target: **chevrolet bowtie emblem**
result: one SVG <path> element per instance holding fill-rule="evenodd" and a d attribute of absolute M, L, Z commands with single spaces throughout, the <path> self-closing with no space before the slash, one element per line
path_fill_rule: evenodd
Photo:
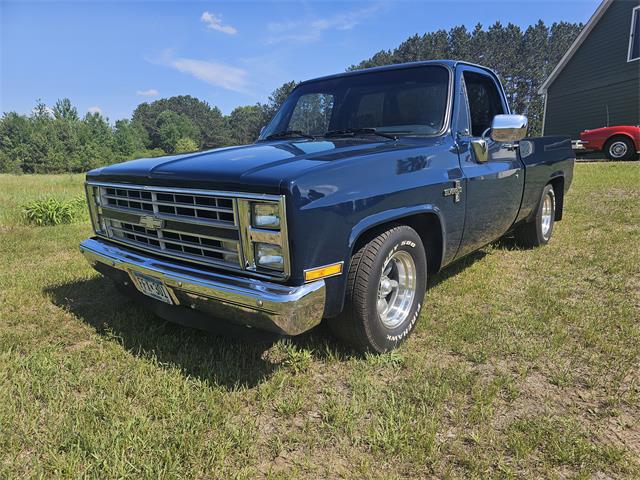
<path fill-rule="evenodd" d="M 462 188 L 461 183 L 459 180 L 455 180 L 454 183 L 454 187 L 450 188 L 445 188 L 443 192 L 444 196 L 454 196 L 454 202 L 456 203 L 460 201 L 460 195 L 462 192 Z"/>
<path fill-rule="evenodd" d="M 140 216 L 139 224 L 147 229 L 152 230 L 158 230 L 164 228 L 164 220 L 160 218 L 153 216 L 148 215 L 146 216 Z"/>

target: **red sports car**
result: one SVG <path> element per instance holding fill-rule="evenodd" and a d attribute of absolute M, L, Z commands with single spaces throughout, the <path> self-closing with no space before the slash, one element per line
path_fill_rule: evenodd
<path fill-rule="evenodd" d="M 640 126 L 613 126 L 581 131 L 580 135 L 580 139 L 586 150 L 593 151 L 603 151 L 610 160 L 628 160 L 635 159 L 640 151 Z"/>

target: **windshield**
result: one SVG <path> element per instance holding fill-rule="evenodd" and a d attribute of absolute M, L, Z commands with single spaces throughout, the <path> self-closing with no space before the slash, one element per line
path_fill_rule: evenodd
<path fill-rule="evenodd" d="M 287 132 L 297 132 L 304 135 L 320 136 L 339 130 L 355 130 L 374 129 L 379 132 L 397 135 L 431 135 L 440 132 L 443 127 L 448 95 L 449 72 L 445 67 L 433 65 L 389 70 L 309 82 L 295 89 L 262 134 L 261 139 Z"/>

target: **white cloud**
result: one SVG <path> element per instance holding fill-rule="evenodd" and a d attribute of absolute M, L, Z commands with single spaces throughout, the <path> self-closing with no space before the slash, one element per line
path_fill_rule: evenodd
<path fill-rule="evenodd" d="M 206 11 L 204 11 L 201 16 L 201 21 L 207 24 L 207 28 L 219 31 L 226 34 L 233 35 L 237 33 L 237 29 L 230 25 L 222 25 L 222 18 L 213 13 Z"/>
<path fill-rule="evenodd" d="M 136 95 L 140 96 L 149 97 L 154 97 L 159 95 L 159 91 L 156 89 L 150 88 L 152 89 L 144 90 L 140 90 L 136 91 Z"/>
<path fill-rule="evenodd" d="M 212 61 L 186 58 L 167 58 L 163 63 L 183 73 L 189 74 L 211 85 L 221 87 L 228 90 L 244 93 L 248 93 L 248 89 L 247 72 L 243 69 Z"/>
<path fill-rule="evenodd" d="M 97 113 L 100 114 L 102 113 L 102 109 L 100 107 L 96 106 L 91 106 L 93 107 L 89 107 L 88 110 L 89 113 L 93 114 Z"/>
<path fill-rule="evenodd" d="M 267 38 L 267 43 L 294 42 L 305 43 L 319 40 L 324 32 L 328 30 L 339 30 L 344 31 L 352 29 L 364 20 L 370 17 L 382 9 L 383 5 L 381 2 L 368 7 L 356 10 L 338 13 L 329 17 L 312 19 L 305 21 L 281 22 L 273 22 L 268 24 L 267 27 L 272 36 Z"/>

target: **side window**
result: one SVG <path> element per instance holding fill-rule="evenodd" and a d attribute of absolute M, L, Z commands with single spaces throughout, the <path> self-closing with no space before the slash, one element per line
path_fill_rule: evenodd
<path fill-rule="evenodd" d="M 464 72 L 464 79 L 468 99 L 470 114 L 472 136 L 479 137 L 488 128 L 490 128 L 492 120 L 495 115 L 504 113 L 499 93 L 494 81 L 489 77 L 484 75 L 471 72 Z"/>

